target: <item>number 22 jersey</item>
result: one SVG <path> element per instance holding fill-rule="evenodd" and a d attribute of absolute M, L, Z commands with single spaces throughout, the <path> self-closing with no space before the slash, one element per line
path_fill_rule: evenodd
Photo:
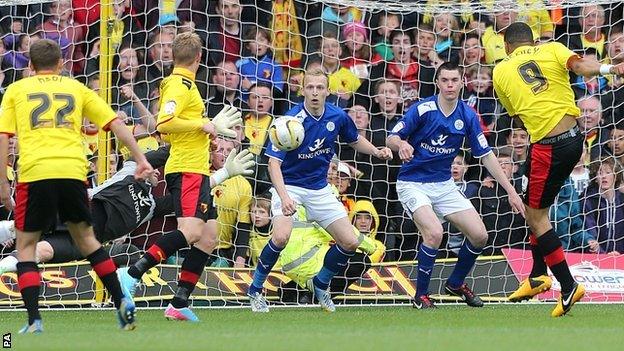
<path fill-rule="evenodd" d="M 18 172 L 20 182 L 30 182 L 47 179 L 67 179 L 86 180 L 88 166 L 84 150 L 82 132 L 83 115 L 100 127 L 106 129 L 109 123 L 116 118 L 115 112 L 94 92 L 76 80 L 58 75 L 38 75 L 17 81 L 9 86 L 3 99 L 0 111 L 0 133 L 17 134 L 19 147 Z"/>

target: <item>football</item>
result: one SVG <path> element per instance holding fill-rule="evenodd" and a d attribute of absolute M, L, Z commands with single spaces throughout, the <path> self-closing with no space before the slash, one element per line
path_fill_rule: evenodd
<path fill-rule="evenodd" d="M 285 151 L 290 151 L 299 147 L 304 139 L 304 128 L 301 122 L 297 118 L 283 117 L 275 119 L 269 130 L 269 137 L 273 145 L 280 150 Z"/>

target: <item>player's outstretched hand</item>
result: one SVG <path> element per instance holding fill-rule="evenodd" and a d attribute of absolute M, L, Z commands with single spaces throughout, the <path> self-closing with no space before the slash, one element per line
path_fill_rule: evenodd
<path fill-rule="evenodd" d="M 290 197 L 286 196 L 286 198 L 282 198 L 281 200 L 282 204 L 281 203 L 282 210 L 282 214 L 286 216 L 290 216 L 294 214 L 296 212 L 297 206 L 297 205 Z"/>
<path fill-rule="evenodd" d="M 157 172 L 153 169 L 151 165 L 147 160 L 144 159 L 136 163 L 138 164 L 134 175 L 135 179 L 143 179 L 149 181 L 151 184 L 152 182 L 157 183 Z"/>
<path fill-rule="evenodd" d="M 245 149 L 238 153 L 234 150 L 231 151 L 226 160 L 224 166 L 228 173 L 229 177 L 233 177 L 237 175 L 252 175 L 255 171 L 251 168 L 255 167 L 254 156 L 249 150 Z"/>
<path fill-rule="evenodd" d="M 378 149 L 374 156 L 378 158 L 383 160 L 387 160 L 392 159 L 393 155 L 392 156 L 392 151 L 387 147 L 383 147 L 379 149 Z"/>
<path fill-rule="evenodd" d="M 232 128 L 243 123 L 241 116 L 241 112 L 233 106 L 229 105 L 225 105 L 223 109 L 213 118 L 211 122 L 214 127 L 214 132 L 230 138 L 235 138 L 237 135 L 235 131 Z M 205 132 L 210 133 L 210 131 L 207 131 L 205 127 L 204 130 Z"/>
<path fill-rule="evenodd" d="M 511 206 L 514 213 L 518 213 L 523 216 L 522 217 L 526 218 L 525 213 L 525 207 L 523 202 L 519 195 L 514 191 L 512 193 L 508 194 L 509 196 L 509 202 Z"/>
<path fill-rule="evenodd" d="M 5 207 L 8 211 L 12 211 L 15 207 L 15 203 L 11 195 L 11 188 L 9 182 L 5 180 L 1 182 L 0 189 L 0 200 L 1 202 Z"/>
<path fill-rule="evenodd" d="M 413 157 L 414 148 L 407 142 L 404 141 L 400 143 L 399 150 L 399 156 L 402 161 L 406 162 L 410 161 Z"/>

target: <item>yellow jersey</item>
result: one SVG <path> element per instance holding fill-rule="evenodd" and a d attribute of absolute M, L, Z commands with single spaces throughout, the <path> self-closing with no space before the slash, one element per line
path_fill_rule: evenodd
<path fill-rule="evenodd" d="M 252 230 L 250 234 L 249 243 L 249 256 L 252 268 L 256 266 L 261 253 L 264 248 L 271 238 L 271 233 L 264 234 L 254 230 Z"/>
<path fill-rule="evenodd" d="M 0 110 L 0 132 L 17 135 L 19 144 L 18 177 L 19 182 L 31 182 L 47 179 L 73 179 L 86 181 L 88 165 L 85 155 L 84 141 L 82 133 L 83 117 L 87 117 L 100 128 L 107 129 L 109 124 L 116 118 L 116 114 L 107 103 L 94 92 L 75 79 L 58 75 L 46 74 L 25 78 L 11 84 L 5 93 Z"/>
<path fill-rule="evenodd" d="M 566 114 L 576 117 L 580 116 L 580 109 L 575 105 L 574 94 L 569 84 L 568 65 L 568 59 L 579 56 L 560 43 L 553 42 L 537 46 L 523 46 L 518 48 L 493 69 L 493 86 L 500 101 L 510 116 L 518 116 L 524 124 L 530 136 L 530 142 L 534 143 L 544 138 L 559 122 Z"/>
<path fill-rule="evenodd" d="M 251 113 L 244 117 L 244 129 L 245 135 L 250 141 L 249 151 L 255 155 L 260 155 L 262 152 L 268 136 L 268 130 L 274 118 L 269 115 L 259 116 L 255 114 Z"/>
<path fill-rule="evenodd" d="M 165 138 L 171 145 L 170 155 L 165 166 L 165 174 L 186 172 L 209 175 L 209 136 L 201 130 L 201 126 L 208 121 L 204 119 L 205 108 L 203 100 L 194 81 L 195 76 L 190 70 L 175 67 L 171 75 L 163 79 L 160 85 L 160 106 L 157 121 L 157 126 L 173 122 L 177 119 L 197 122 L 198 128 L 194 131 L 167 134 Z"/>
<path fill-rule="evenodd" d="M 235 176 L 214 187 L 212 190 L 213 202 L 217 212 L 218 234 L 219 241 L 217 247 L 220 249 L 230 248 L 234 244 L 233 237 L 237 222 L 251 224 L 251 219 L 250 215 L 252 200 L 252 189 L 250 184 L 243 176 Z"/>

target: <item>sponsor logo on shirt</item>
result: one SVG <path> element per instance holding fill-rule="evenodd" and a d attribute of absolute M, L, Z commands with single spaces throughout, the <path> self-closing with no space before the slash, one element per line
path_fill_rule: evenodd
<path fill-rule="evenodd" d="M 430 144 L 425 142 L 421 142 L 420 147 L 432 153 L 439 154 L 451 154 L 457 151 L 454 147 L 449 148 L 441 147 L 445 145 L 448 137 L 447 135 L 440 134 L 437 139 L 430 139 Z"/>
<path fill-rule="evenodd" d="M 314 141 L 314 145 L 309 147 L 310 152 L 314 152 L 318 150 L 322 147 L 325 140 L 325 138 L 321 139 L 317 139 Z M 330 121 L 329 123 L 331 123 Z"/>
<path fill-rule="evenodd" d="M 440 134 L 437 140 L 431 140 L 431 144 L 434 146 L 441 146 L 445 144 L 448 137 L 447 135 Z"/>

